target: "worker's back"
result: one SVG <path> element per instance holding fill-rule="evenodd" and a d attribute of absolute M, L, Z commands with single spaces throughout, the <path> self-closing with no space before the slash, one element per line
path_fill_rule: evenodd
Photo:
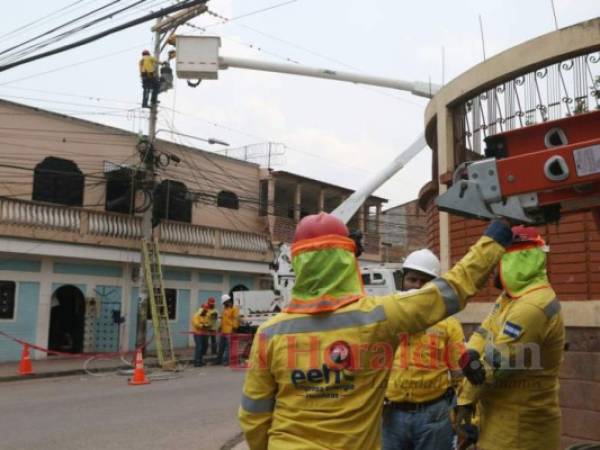
<path fill-rule="evenodd" d="M 264 337 L 261 346 L 267 357 L 269 371 L 278 387 L 277 404 L 269 434 L 269 448 L 275 449 L 286 448 L 301 449 L 340 448 L 374 449 L 379 447 L 379 430 L 380 414 L 389 370 L 386 366 L 392 362 L 395 346 L 395 337 L 386 318 L 386 303 L 398 301 L 391 296 L 383 298 L 367 297 L 330 313 L 317 315 L 281 313 L 261 327 L 260 332 Z"/>
<path fill-rule="evenodd" d="M 510 229 L 501 225 L 490 227 L 489 237 L 483 237 L 452 270 L 415 291 L 382 297 L 365 297 L 352 242 L 342 234 L 348 232 L 342 223 L 338 234 L 312 235 L 300 227 L 310 218 L 322 219 L 323 215 L 306 217 L 297 228 L 292 253 L 294 271 L 297 277 L 292 300 L 285 311 L 259 327 L 253 343 L 250 365 L 247 371 L 239 414 L 240 422 L 251 450 L 379 449 L 381 410 L 389 373 L 400 332 L 411 333 L 423 330 L 463 308 L 467 299 L 482 286 L 503 252 L 503 247 L 498 244 L 510 236 Z"/>

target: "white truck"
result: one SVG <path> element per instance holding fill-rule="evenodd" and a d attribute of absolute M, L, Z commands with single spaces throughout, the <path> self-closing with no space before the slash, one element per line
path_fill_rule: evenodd
<path fill-rule="evenodd" d="M 254 332 L 264 322 L 282 311 L 291 299 L 291 292 L 294 282 L 294 277 L 288 267 L 285 273 L 280 266 L 279 272 L 273 274 L 273 278 L 278 287 L 272 290 L 238 291 L 233 293 L 234 304 L 239 308 L 242 328 L 244 332 Z M 402 264 L 390 263 L 383 263 L 361 267 L 361 274 L 366 294 L 379 296 L 393 293 L 401 290 L 402 270 Z"/>

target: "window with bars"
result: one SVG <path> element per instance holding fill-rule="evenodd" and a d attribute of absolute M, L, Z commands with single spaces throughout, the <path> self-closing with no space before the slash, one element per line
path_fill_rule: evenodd
<path fill-rule="evenodd" d="M 10 320 L 14 318 L 15 312 L 15 303 L 16 283 L 12 281 L 0 281 L 0 319 Z"/>

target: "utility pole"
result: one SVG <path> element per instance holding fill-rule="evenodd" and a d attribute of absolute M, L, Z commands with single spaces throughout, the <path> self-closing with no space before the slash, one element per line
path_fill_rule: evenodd
<path fill-rule="evenodd" d="M 142 227 L 142 240 L 150 243 L 153 239 L 153 221 L 154 201 L 153 197 L 155 185 L 155 151 L 154 144 L 157 132 L 156 128 L 158 112 L 158 103 L 151 101 L 148 129 L 146 151 L 142 154 L 145 175 L 143 184 L 145 189 L 151 189 L 149 205 L 143 214 Z M 201 4 L 182 11 L 175 15 L 164 19 L 157 18 L 156 23 L 152 30 L 154 34 L 154 44 L 153 55 L 157 63 L 155 76 L 157 77 L 156 83 L 159 83 L 159 74 L 161 46 L 161 39 L 169 32 L 173 31 L 181 24 L 201 14 L 208 9 L 205 5 Z M 148 274 L 143 268 L 143 255 L 140 251 L 140 271 L 144 275 L 140 277 L 139 296 L 137 308 L 136 348 L 145 348 L 147 331 L 147 317 L 149 293 L 147 286 L 153 282 L 147 279 Z"/>
<path fill-rule="evenodd" d="M 143 214 L 142 227 L 142 239 L 147 242 L 151 242 L 153 238 L 153 231 L 152 220 L 154 207 L 153 194 L 155 183 L 155 165 L 154 144 L 158 111 L 156 102 L 151 102 L 147 139 L 148 140 L 145 151 L 143 154 L 144 175 L 144 189 L 151 189 L 150 198 L 152 199 Z M 148 287 L 147 273 L 142 267 L 144 263 L 142 254 L 140 251 L 140 269 L 142 276 L 140 277 L 139 296 L 137 310 L 136 349 L 144 347 L 146 342 L 148 299 L 149 295 L 147 285 Z M 153 55 L 157 62 L 156 71 L 155 75 L 158 79 L 158 74 L 160 55 L 160 32 L 154 31 L 154 46 Z M 156 25 L 160 24 L 160 19 L 157 19 Z"/>

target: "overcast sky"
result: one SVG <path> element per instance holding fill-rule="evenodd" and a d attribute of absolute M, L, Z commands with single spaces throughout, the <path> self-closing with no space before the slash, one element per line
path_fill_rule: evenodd
<path fill-rule="evenodd" d="M 446 54 L 445 77 L 447 82 L 483 59 L 478 16 L 482 16 L 487 57 L 555 28 L 550 0 L 370 0 L 299 0 L 280 7 L 226 23 L 207 13 L 191 22 L 206 29 L 206 34 L 222 36 L 222 54 L 280 62 L 293 61 L 306 65 L 355 71 L 401 79 L 442 82 L 442 45 Z M 402 92 L 315 79 L 231 69 L 221 72 L 217 81 L 205 81 L 196 89 L 189 88 L 183 80 L 177 81 L 175 90 L 161 96 L 160 127 L 206 138 L 221 138 L 233 147 L 270 141 L 285 144 L 285 155 L 279 168 L 356 189 L 368 175 L 376 172 L 412 141 L 422 129 L 426 100 Z M 84 47 L 0 73 L 0 97 L 67 113 L 134 131 L 147 130 L 146 112 L 137 109 L 142 95 L 136 65 L 142 48 L 151 47 L 150 23 L 111 36 Z M 81 0 L 65 14 L 51 15 L 55 11 L 72 4 L 74 0 L 36 0 L 12 3 L 0 18 L 0 51 L 110 2 L 106 0 Z M 376 193 L 390 199 L 390 206 L 416 198 L 419 189 L 431 178 L 430 150 L 426 150 Z M 600 0 L 554 0 L 560 27 L 600 16 Z M 230 19 L 286 1 L 282 0 L 209 0 L 210 10 Z M 143 14 L 142 8 L 166 6 L 172 1 L 148 0 L 133 11 L 76 36 L 82 37 Z M 22 33 L 6 35 L 11 30 L 41 18 L 46 18 Z M 202 34 L 196 29 L 181 27 L 179 34 Z M 181 140 L 188 145 L 199 145 L 198 141 Z M 123 7 L 134 0 L 122 0 Z"/>

